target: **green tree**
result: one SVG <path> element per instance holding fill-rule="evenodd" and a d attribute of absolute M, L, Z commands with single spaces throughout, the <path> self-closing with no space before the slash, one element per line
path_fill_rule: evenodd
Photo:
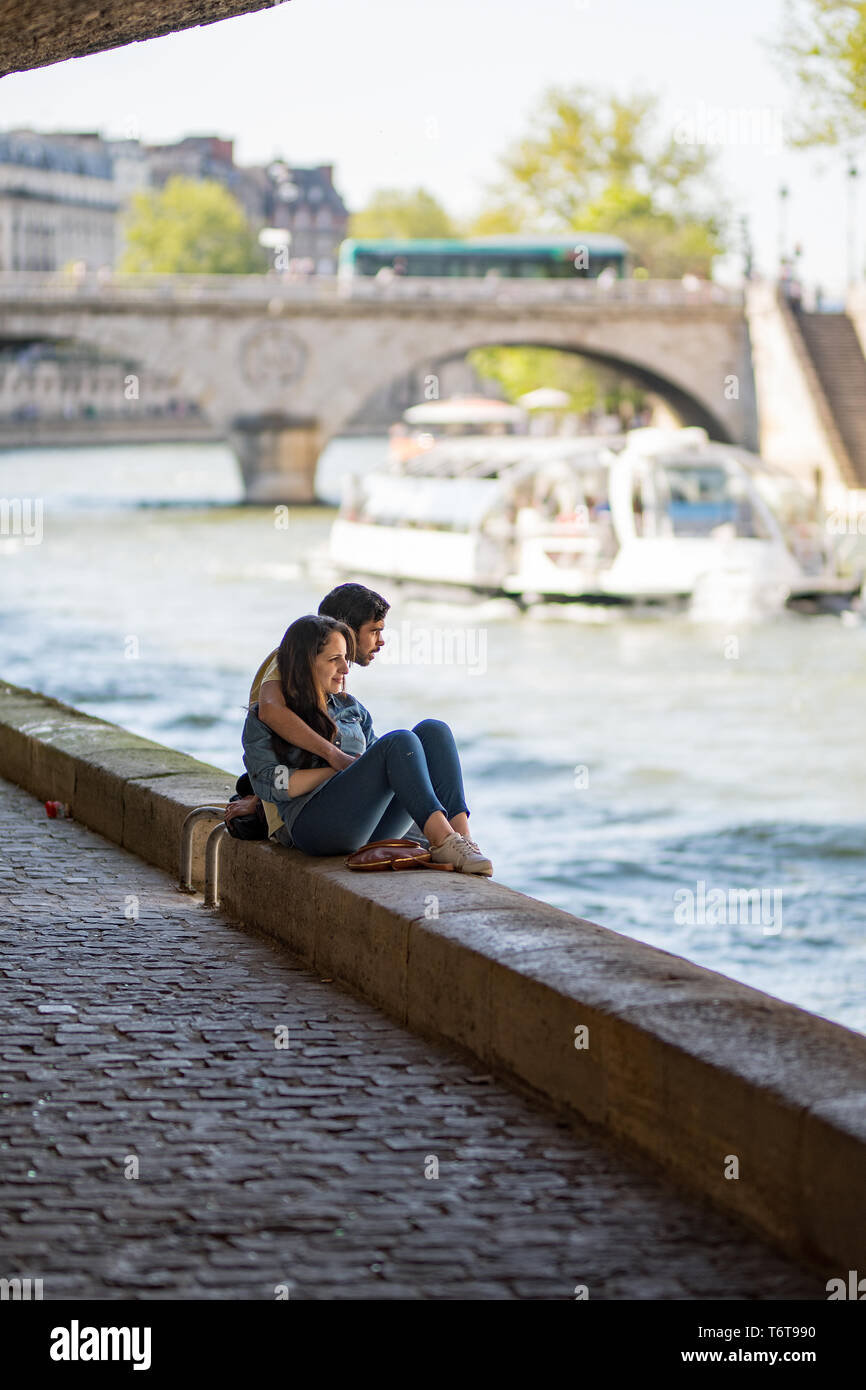
<path fill-rule="evenodd" d="M 671 212 L 653 206 L 651 196 L 620 185 L 609 185 L 598 200 L 588 205 L 583 216 L 581 230 L 612 232 L 619 236 L 631 247 L 638 265 L 646 267 L 654 277 L 675 279 L 687 272 L 708 277 L 715 257 L 721 248 L 717 225 L 714 220 L 681 219 Z"/>
<path fill-rule="evenodd" d="M 551 348 L 522 346 L 486 346 L 471 350 L 466 356 L 470 364 L 482 377 L 499 385 L 508 401 L 515 402 L 521 395 L 541 387 L 552 387 L 566 392 L 570 398 L 569 410 L 581 413 L 596 405 L 599 393 L 598 381 L 590 367 L 576 356 Z"/>
<path fill-rule="evenodd" d="M 522 210 L 512 202 L 493 203 L 482 211 L 470 222 L 467 235 L 482 236 L 489 236 L 519 234 L 525 229 L 524 216 Z"/>
<path fill-rule="evenodd" d="M 568 412 L 583 414 L 604 402 L 606 409 L 617 410 L 621 402 L 628 400 L 638 409 L 646 399 L 640 388 L 628 382 L 613 370 L 590 363 L 576 355 L 551 348 L 522 346 L 486 346 L 471 350 L 466 356 L 470 364 L 481 376 L 498 384 L 507 400 L 514 402 L 525 393 L 543 387 L 551 387 L 564 391 L 569 397 Z"/>
<path fill-rule="evenodd" d="M 515 231 L 560 234 L 575 230 L 616 233 L 632 245 L 641 263 L 655 276 L 678 277 L 687 271 L 708 276 L 714 256 L 723 251 L 722 227 L 725 214 L 710 186 L 712 156 L 705 146 L 682 140 L 675 129 L 658 138 L 658 98 L 644 92 L 625 100 L 598 95 L 580 86 L 572 88 L 551 87 L 544 95 L 534 117 L 532 131 L 501 158 L 502 176 L 489 192 L 489 201 L 472 226 L 472 232 Z"/>
<path fill-rule="evenodd" d="M 242 206 L 221 182 L 176 176 L 169 179 L 162 189 L 139 192 L 133 196 L 126 224 L 127 248 L 121 263 L 121 270 L 140 273 L 239 274 L 262 272 L 268 269 L 267 253 L 259 244 Z"/>
<path fill-rule="evenodd" d="M 373 194 L 366 207 L 353 215 L 350 220 L 349 236 L 359 238 L 447 238 L 457 235 L 454 224 L 446 211 L 433 195 L 419 187 L 409 192 L 404 192 L 397 189 L 381 189 Z"/>
<path fill-rule="evenodd" d="M 770 47 L 779 65 L 796 87 L 798 101 L 790 142 L 796 146 L 834 145 L 866 136 L 866 4 L 861 0 L 788 0 L 780 40 Z"/>

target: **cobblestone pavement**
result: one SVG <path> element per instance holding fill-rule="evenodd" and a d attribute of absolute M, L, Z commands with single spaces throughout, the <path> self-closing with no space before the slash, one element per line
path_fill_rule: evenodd
<path fill-rule="evenodd" d="M 782 1299 L 826 1297 L 820 1279 L 752 1238 L 734 1222 L 672 1188 L 653 1166 L 620 1151 L 588 1126 L 565 1123 L 490 1076 L 458 1050 L 417 1038 L 336 983 L 319 979 L 276 943 L 245 931 L 178 893 L 168 876 L 71 821 L 51 821 L 33 797 L 0 781 L 0 949 L 3 1069 L 0 1144 L 2 1277 L 43 1278 L 45 1298 L 273 1300 L 282 1284 L 292 1299 L 573 1299 L 576 1284 L 586 1285 L 590 1299 Z M 438 1159 L 438 1179 L 424 1176 L 431 1155 Z M 276 1047 L 280 1027 L 288 1028 L 288 1048 Z"/>

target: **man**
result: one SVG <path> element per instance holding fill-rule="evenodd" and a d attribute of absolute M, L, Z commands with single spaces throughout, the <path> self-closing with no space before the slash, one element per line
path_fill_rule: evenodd
<path fill-rule="evenodd" d="M 286 705 L 280 682 L 275 649 L 262 663 L 254 677 L 248 703 L 258 702 L 258 717 L 275 733 L 286 741 L 322 758 L 337 772 L 355 762 L 355 756 L 347 754 L 315 732 Z M 350 582 L 339 585 L 324 597 L 318 608 L 319 615 L 333 618 L 346 623 L 354 631 L 356 642 L 355 662 L 367 667 L 384 645 L 383 628 L 390 605 L 381 595 L 358 583 Z M 282 825 L 278 809 L 273 803 L 263 802 L 270 835 Z M 411 838 L 424 839 L 414 824 L 408 833 Z"/>
<path fill-rule="evenodd" d="M 317 734 L 286 706 L 280 683 L 275 650 L 261 663 L 250 690 L 250 704 L 259 701 L 259 718 L 283 739 L 323 758 L 336 771 L 341 771 L 355 760 Z M 383 632 L 385 617 L 391 607 L 382 596 L 360 584 L 345 583 L 330 591 L 319 604 L 318 613 L 344 622 L 354 631 L 356 642 L 355 663 L 367 667 L 384 645 Z"/>

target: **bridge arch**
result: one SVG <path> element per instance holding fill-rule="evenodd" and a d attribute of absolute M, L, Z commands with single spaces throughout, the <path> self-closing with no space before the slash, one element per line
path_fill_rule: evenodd
<path fill-rule="evenodd" d="M 504 341 L 499 337 L 479 339 L 463 348 L 420 357 L 403 371 L 377 383 L 367 394 L 354 413 L 328 432 L 331 438 L 354 423 L 369 407 L 374 398 L 389 387 L 395 387 L 401 380 L 417 377 L 426 372 L 436 374 L 438 368 L 464 359 L 470 351 L 481 347 L 512 347 L 541 348 L 559 351 L 624 375 L 668 404 L 685 425 L 698 425 L 706 429 L 710 437 L 725 443 L 739 442 L 735 431 L 718 410 L 710 408 L 707 402 L 666 375 L 642 362 L 621 355 L 557 341 L 552 342 L 543 335 L 536 335 L 530 340 Z"/>

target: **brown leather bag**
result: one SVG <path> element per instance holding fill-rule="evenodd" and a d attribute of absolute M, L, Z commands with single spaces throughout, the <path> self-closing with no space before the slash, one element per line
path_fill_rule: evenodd
<path fill-rule="evenodd" d="M 388 870 L 427 869 L 442 870 L 453 870 L 453 865 L 432 862 L 429 850 L 425 850 L 418 842 L 410 839 L 387 839 L 363 845 L 359 850 L 348 856 L 346 864 L 350 869 L 368 872 Z"/>

